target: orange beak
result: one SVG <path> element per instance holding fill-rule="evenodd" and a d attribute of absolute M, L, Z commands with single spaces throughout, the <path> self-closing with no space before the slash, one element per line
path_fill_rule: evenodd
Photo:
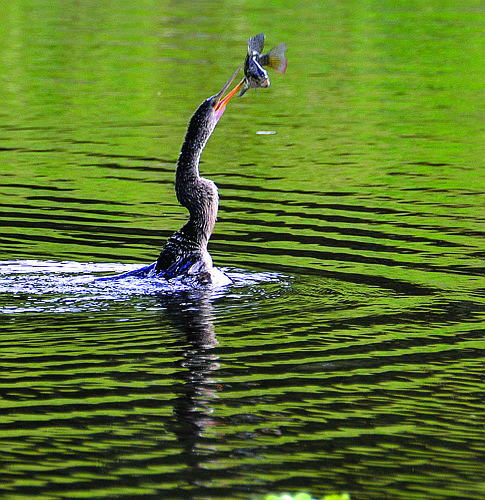
<path fill-rule="evenodd" d="M 230 99 L 234 96 L 244 83 L 244 79 L 227 95 L 223 98 L 222 96 L 231 84 L 234 79 L 241 69 L 241 67 L 236 70 L 236 71 L 224 86 L 219 93 L 214 96 L 217 100 L 214 108 L 216 113 L 217 121 L 221 117 L 225 110 L 225 108 Z"/>

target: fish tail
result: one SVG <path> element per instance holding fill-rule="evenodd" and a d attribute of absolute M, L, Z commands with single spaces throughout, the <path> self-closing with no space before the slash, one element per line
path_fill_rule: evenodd
<path fill-rule="evenodd" d="M 267 54 L 265 54 L 259 58 L 259 61 L 262 66 L 267 66 L 272 69 L 279 73 L 285 73 L 287 66 L 288 61 L 285 54 L 287 48 L 286 43 L 280 43 L 269 51 Z"/>

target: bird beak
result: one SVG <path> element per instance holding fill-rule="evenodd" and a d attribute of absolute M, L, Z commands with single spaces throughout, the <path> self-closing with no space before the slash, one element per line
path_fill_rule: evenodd
<path fill-rule="evenodd" d="M 236 71 L 224 86 L 219 93 L 215 95 L 213 99 L 217 99 L 214 107 L 216 115 L 217 121 L 221 117 L 225 110 L 225 108 L 230 99 L 234 96 L 244 83 L 244 79 L 226 96 L 223 99 L 223 95 L 229 87 L 238 73 L 241 69 L 241 67 L 236 70 Z"/>

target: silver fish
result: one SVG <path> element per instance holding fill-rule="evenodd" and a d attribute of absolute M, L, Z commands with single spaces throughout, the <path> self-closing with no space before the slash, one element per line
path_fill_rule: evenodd
<path fill-rule="evenodd" d="M 264 47 L 265 36 L 264 32 L 248 39 L 248 52 L 244 64 L 244 86 L 240 92 L 240 97 L 246 93 L 248 89 L 266 88 L 270 86 L 270 80 L 267 72 L 262 66 L 266 66 L 280 73 L 284 73 L 287 68 L 287 58 L 285 57 L 286 47 L 286 43 L 280 43 L 265 54 L 261 54 Z"/>

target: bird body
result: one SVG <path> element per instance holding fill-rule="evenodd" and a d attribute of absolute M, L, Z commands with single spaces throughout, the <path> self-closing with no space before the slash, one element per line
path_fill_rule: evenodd
<path fill-rule="evenodd" d="M 199 175 L 199 165 L 201 154 L 214 130 L 229 101 L 242 86 L 243 81 L 224 97 L 223 96 L 241 68 L 238 68 L 219 93 L 205 100 L 198 108 L 190 120 L 177 163 L 175 182 L 176 199 L 189 211 L 189 218 L 182 228 L 174 233 L 168 240 L 155 263 L 115 276 L 107 276 L 96 278 L 97 282 L 130 277 L 141 278 L 159 277 L 166 280 L 179 279 L 183 284 L 196 288 L 208 286 L 219 287 L 232 283 L 231 279 L 220 270 L 214 267 L 207 246 L 215 225 L 218 211 L 218 190 L 214 182 Z"/>
<path fill-rule="evenodd" d="M 238 70 L 218 94 L 207 99 L 202 103 L 191 118 L 177 162 L 175 181 L 175 190 L 179 203 L 189 211 L 189 219 L 184 226 L 170 237 L 161 252 L 154 269 L 155 273 L 169 279 L 179 276 L 185 276 L 196 277 L 201 284 L 207 284 L 213 282 L 213 263 L 207 247 L 216 222 L 219 200 L 217 186 L 211 180 L 201 177 L 199 173 L 200 156 L 225 109 L 227 103 L 242 85 L 241 83 L 223 99 L 222 96 L 238 72 Z"/>
<path fill-rule="evenodd" d="M 96 279 L 105 280 L 132 277 L 142 278 L 157 277 L 168 280 L 177 279 L 192 287 L 209 286 L 215 287 L 229 285 L 233 281 L 213 265 L 212 259 L 208 251 L 208 243 L 216 223 L 219 200 L 217 187 L 214 182 L 199 175 L 199 164 L 201 155 L 229 101 L 241 88 L 240 97 L 250 88 L 258 88 L 270 86 L 269 78 L 263 66 L 267 66 L 281 73 L 286 72 L 287 60 L 285 56 L 286 44 L 280 44 L 265 54 L 261 55 L 264 45 L 264 32 L 248 39 L 248 51 L 244 66 L 245 77 L 228 95 L 222 97 L 241 69 L 239 67 L 219 93 L 205 100 L 191 117 L 177 163 L 175 181 L 175 191 L 179 203 L 189 211 L 189 220 L 168 239 L 155 263 L 136 270 L 127 272 L 117 276 L 107 276 Z"/>

